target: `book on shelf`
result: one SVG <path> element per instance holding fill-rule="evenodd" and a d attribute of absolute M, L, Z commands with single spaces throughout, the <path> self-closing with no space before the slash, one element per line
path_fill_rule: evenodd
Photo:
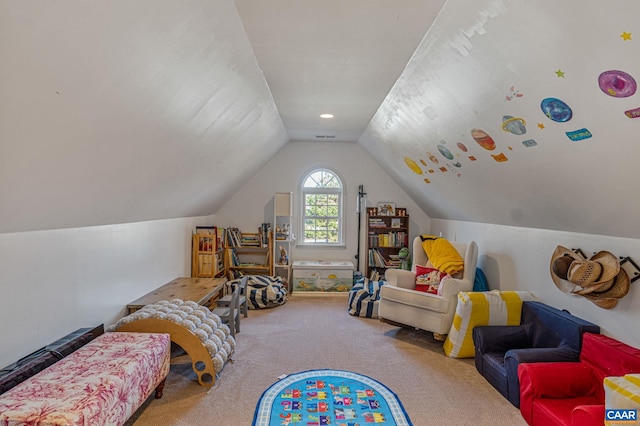
<path fill-rule="evenodd" d="M 217 273 L 216 272 L 216 277 L 221 277 L 224 273 L 224 260 L 222 255 L 216 253 L 215 255 L 216 265 L 217 265 L 216 269 Z"/>
<path fill-rule="evenodd" d="M 238 228 L 232 227 L 230 227 L 226 229 L 226 237 L 229 247 L 240 247 L 241 243 L 242 235 Z"/>
<path fill-rule="evenodd" d="M 236 252 L 234 249 L 231 249 L 230 252 L 230 266 L 239 266 L 240 263 Z"/>
<path fill-rule="evenodd" d="M 259 229 L 259 233 L 260 237 L 261 247 L 268 247 L 269 243 L 269 233 L 271 229 L 271 224 L 269 223 L 262 223 Z"/>
<path fill-rule="evenodd" d="M 226 229 L 224 228 L 219 228 L 217 229 L 216 240 L 216 251 L 223 250 L 226 248 L 225 245 L 225 241 Z"/>
<path fill-rule="evenodd" d="M 387 226 L 385 221 L 381 218 L 376 218 L 370 217 L 369 220 L 369 227 L 372 228 L 386 228 Z"/>
<path fill-rule="evenodd" d="M 241 234 L 240 242 L 240 246 L 243 247 L 262 247 L 261 238 L 258 234 L 252 234 L 244 233 L 246 234 Z"/>
<path fill-rule="evenodd" d="M 381 253 L 376 249 L 369 249 L 369 265 L 380 268 L 399 268 L 401 264 L 401 260 L 397 256 L 391 255 L 387 258 Z"/>
<path fill-rule="evenodd" d="M 382 233 L 370 233 L 368 237 L 369 241 L 369 247 L 405 247 L 407 244 L 407 240 L 408 236 L 406 232 L 400 231 L 399 232 L 393 231 L 394 232 Z"/>

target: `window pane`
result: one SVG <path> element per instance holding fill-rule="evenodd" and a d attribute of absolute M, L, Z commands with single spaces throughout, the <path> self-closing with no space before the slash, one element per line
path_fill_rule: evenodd
<path fill-rule="evenodd" d="M 340 187 L 340 185 L 338 181 L 335 176 L 335 175 L 328 173 L 326 173 L 324 177 L 323 183 L 323 187 L 327 187 L 336 188 Z"/>
<path fill-rule="evenodd" d="M 338 206 L 331 206 L 327 208 L 327 211 L 326 216 L 333 217 L 337 217 L 338 215 L 339 210 Z"/>
<path fill-rule="evenodd" d="M 339 179 L 332 173 L 326 170 L 318 170 L 309 175 L 305 180 L 303 186 L 307 188 L 340 188 L 341 186 Z"/>
<path fill-rule="evenodd" d="M 340 221 L 342 194 L 342 184 L 337 175 L 328 170 L 318 169 L 309 174 L 305 179 L 303 185 L 303 198 L 304 202 L 303 209 L 304 214 L 302 231 L 305 243 L 336 244 L 342 242 Z"/>

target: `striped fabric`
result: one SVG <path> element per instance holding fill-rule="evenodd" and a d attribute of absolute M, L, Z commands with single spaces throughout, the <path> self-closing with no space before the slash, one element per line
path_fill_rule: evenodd
<path fill-rule="evenodd" d="M 605 409 L 633 409 L 640 410 L 640 374 L 628 374 L 622 377 L 605 377 L 604 381 L 605 399 Z M 619 424 L 622 422 L 609 422 L 605 417 L 605 425 Z"/>
<path fill-rule="evenodd" d="M 249 309 L 260 309 L 269 308 L 282 305 L 287 302 L 287 287 L 284 283 L 281 277 L 277 277 L 256 275 L 249 275 L 247 284 L 248 304 Z M 236 279 L 228 282 L 227 284 L 232 290 L 240 283 L 241 279 Z"/>
<path fill-rule="evenodd" d="M 452 326 L 443 347 L 446 355 L 453 358 L 471 358 L 475 356 L 475 351 L 472 338 L 472 331 L 475 326 L 486 325 L 520 325 L 522 301 L 536 299 L 530 292 L 518 291 L 505 291 L 493 290 L 485 292 L 459 292 L 458 301 Z"/>
<path fill-rule="evenodd" d="M 385 281 L 371 281 L 367 278 L 359 278 L 349 292 L 348 302 L 349 304 L 349 314 L 355 316 L 370 318 L 378 318 L 378 309 L 380 293 L 380 289 L 384 282 Z"/>

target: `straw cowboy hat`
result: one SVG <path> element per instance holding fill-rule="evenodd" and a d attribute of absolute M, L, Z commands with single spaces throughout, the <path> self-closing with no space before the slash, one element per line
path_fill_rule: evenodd
<path fill-rule="evenodd" d="M 628 293 L 630 283 L 627 273 L 620 266 L 619 260 L 611 253 L 607 251 L 601 251 L 586 259 L 580 254 L 559 245 L 551 256 L 550 268 L 551 276 L 554 283 L 562 292 L 584 296 L 598 306 L 609 309 L 614 307 L 619 299 Z"/>
<path fill-rule="evenodd" d="M 630 280 L 626 271 L 622 268 L 620 268 L 620 272 L 616 277 L 612 286 L 609 290 L 601 292 L 594 292 L 583 296 L 589 299 L 596 305 L 606 309 L 610 309 L 616 306 L 619 299 L 626 295 L 630 288 Z"/>

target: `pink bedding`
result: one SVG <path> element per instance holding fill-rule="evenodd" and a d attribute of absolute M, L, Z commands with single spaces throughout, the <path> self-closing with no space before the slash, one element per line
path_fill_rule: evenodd
<path fill-rule="evenodd" d="M 142 404 L 169 373 L 170 339 L 169 334 L 109 332 L 98 337 L 65 358 L 13 388 L 0 396 L 0 426 L 29 425 L 122 425 Z"/>

